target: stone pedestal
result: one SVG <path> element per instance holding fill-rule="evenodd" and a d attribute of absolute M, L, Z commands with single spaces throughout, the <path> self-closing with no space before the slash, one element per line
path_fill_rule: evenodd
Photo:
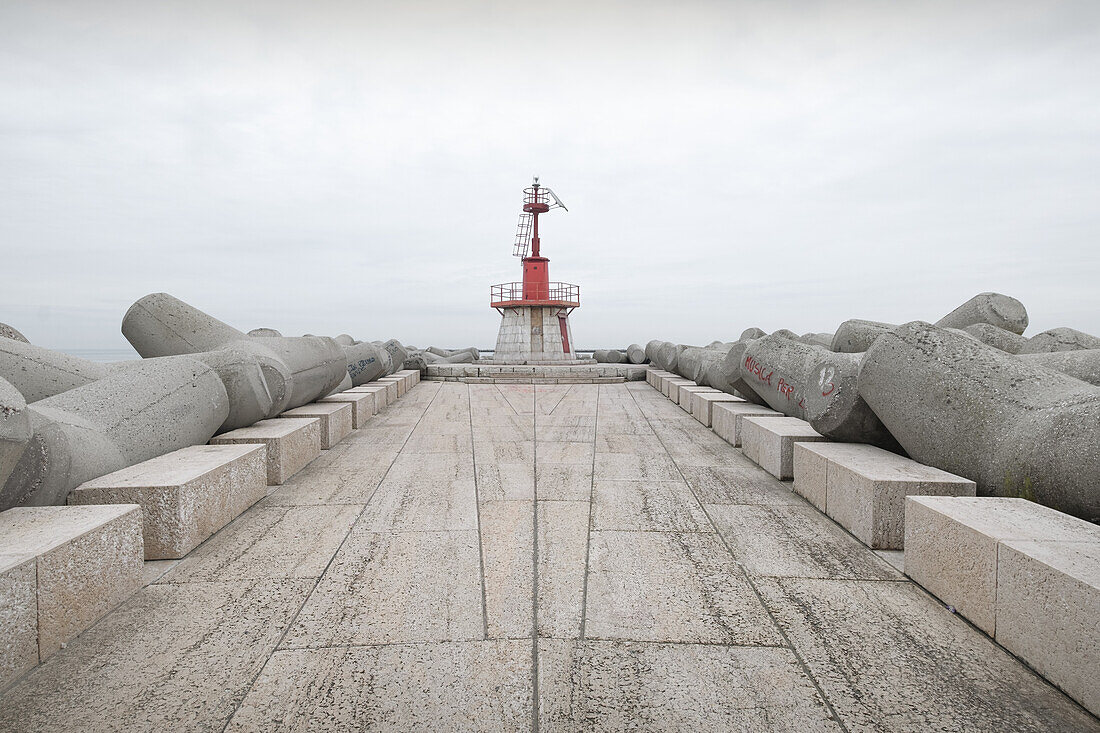
<path fill-rule="evenodd" d="M 26 602 L 27 569 L 23 561 L 28 556 L 34 558 L 37 625 L 37 650 L 39 659 L 43 661 L 110 611 L 141 586 L 143 563 L 142 519 L 140 507 L 131 504 L 96 506 L 59 506 L 14 508 L 0 514 L 0 558 L 11 558 L 3 566 L 8 572 L 0 572 L 0 580 L 20 586 L 14 594 L 20 605 Z M 29 663 L 25 638 L 19 648 L 21 669 Z M 27 609 L 21 605 L 22 612 L 16 628 L 25 630 Z M 5 661 L 0 668 L 13 667 Z"/>
<path fill-rule="evenodd" d="M 267 494 L 266 452 L 262 445 L 242 445 L 191 446 L 94 479 L 77 487 L 69 496 L 70 505 L 138 504 L 142 509 L 145 560 L 174 559 L 181 558 Z"/>
<path fill-rule="evenodd" d="M 573 340 L 568 318 L 569 309 L 549 306 L 521 306 L 503 309 L 503 316 L 494 353 L 494 360 L 520 364 L 533 361 L 546 362 L 561 362 L 575 360 L 575 355 L 572 350 Z M 563 332 L 570 346 L 570 350 L 566 352 L 563 341 Z"/>
<path fill-rule="evenodd" d="M 748 458 L 780 480 L 787 480 L 793 478 L 793 447 L 796 442 L 828 441 L 814 430 L 806 421 L 791 417 L 744 417 L 742 429 L 742 450 Z"/>
<path fill-rule="evenodd" d="M 354 430 L 362 427 L 376 411 L 378 396 L 372 391 L 357 391 L 362 388 L 354 388 L 347 391 L 327 396 L 317 401 L 320 404 L 352 404 L 352 422 Z M 396 391 L 396 384 L 388 383 L 379 387 Z"/>
<path fill-rule="evenodd" d="M 781 417 L 782 414 L 764 406 L 743 401 L 741 402 L 718 402 L 711 407 L 711 426 L 715 433 L 734 447 L 741 447 L 741 434 L 743 423 L 743 418 L 747 416 L 768 416 Z"/>
<path fill-rule="evenodd" d="M 267 449 L 267 481 L 269 485 L 280 485 L 319 456 L 321 451 L 320 420 L 316 418 L 279 418 L 260 421 L 251 426 L 231 431 L 215 437 L 210 441 L 211 445 L 234 444 L 264 444 Z"/>
<path fill-rule="evenodd" d="M 326 402 L 324 403 L 313 403 L 289 410 L 283 413 L 278 417 L 285 418 L 318 418 L 321 422 L 321 450 L 329 450 L 354 430 L 354 423 L 353 416 L 354 408 L 350 403 Z"/>

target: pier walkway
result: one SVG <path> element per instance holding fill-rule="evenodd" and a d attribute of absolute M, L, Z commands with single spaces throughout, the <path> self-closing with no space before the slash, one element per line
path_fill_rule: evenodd
<path fill-rule="evenodd" d="M 511 730 L 799 730 L 1081 731 L 1097 729 L 1096 720 L 830 520 L 643 382 L 560 385 L 424 382 L 178 562 L 147 563 L 148 585 L 0 697 L 0 730 L 38 731 Z"/>

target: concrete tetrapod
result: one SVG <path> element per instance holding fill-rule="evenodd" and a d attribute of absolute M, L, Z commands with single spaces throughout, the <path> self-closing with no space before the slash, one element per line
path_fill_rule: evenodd
<path fill-rule="evenodd" d="M 0 323 L 0 338 L 6 338 L 24 342 L 25 343 L 29 343 L 29 341 L 23 334 L 13 327 L 4 323 Z"/>
<path fill-rule="evenodd" d="M 1009 296 L 991 292 L 984 292 L 973 297 L 939 320 L 935 325 L 946 328 L 965 329 L 969 326 L 979 323 L 986 323 L 1017 334 L 1023 334 L 1029 321 L 1026 309 L 1020 301 Z"/>
<path fill-rule="evenodd" d="M 137 362 L 112 371 L 106 377 L 28 406 L 33 435 L 0 492 L 0 510 L 19 505 L 63 505 L 70 491 L 85 481 L 186 446 L 206 443 L 229 416 L 229 400 L 222 382 L 212 368 L 188 355 L 174 358 Z"/>
<path fill-rule="evenodd" d="M 390 375 L 401 369 L 408 355 L 407 351 L 400 342 L 394 339 L 390 339 L 382 344 L 382 348 L 389 354 L 391 362 L 390 368 L 386 374 Z"/>
<path fill-rule="evenodd" d="M 745 353 L 749 346 L 755 343 L 759 339 L 746 339 L 733 343 L 718 367 L 713 370 L 713 382 L 710 386 L 730 394 L 737 393 L 746 400 L 758 405 L 766 405 L 765 401 L 743 377 L 741 370 L 741 365 L 745 357 Z"/>
<path fill-rule="evenodd" d="M 819 346 L 830 350 L 834 334 L 822 332 L 820 333 L 809 332 L 798 337 L 798 341 L 805 344 Z"/>
<path fill-rule="evenodd" d="M 1008 353 L 1017 354 L 1028 340 L 1023 336 L 987 323 L 978 323 L 965 327 L 964 331 L 986 344 L 992 346 Z"/>
<path fill-rule="evenodd" d="M 738 340 L 742 341 L 761 338 L 769 334 L 758 327 L 750 327 L 743 331 Z"/>
<path fill-rule="evenodd" d="M 617 364 L 622 363 L 625 359 L 624 354 L 618 350 L 613 349 L 607 351 L 606 357 L 607 363 Z"/>
<path fill-rule="evenodd" d="M 658 352 L 661 368 L 674 373 L 680 373 L 677 369 L 677 364 L 681 353 L 685 347 L 681 345 L 664 342 Z"/>
<path fill-rule="evenodd" d="M 287 409 L 306 404 L 332 392 L 343 379 L 347 366 L 343 350 L 329 337 L 250 337 L 238 330 L 166 293 L 156 293 L 143 297 L 134 303 L 123 318 L 122 332 L 141 356 L 145 358 L 219 350 L 229 346 L 254 354 L 260 361 L 273 402 L 272 417 Z"/>
<path fill-rule="evenodd" d="M 106 364 L 94 362 L 21 342 L 0 340 L 0 376 L 7 378 L 21 391 L 28 403 L 34 403 L 103 378 L 109 374 L 142 362 L 128 361 Z M 276 359 L 230 347 L 219 351 L 196 353 L 191 356 L 215 369 L 230 398 L 230 413 L 221 430 L 231 430 L 263 419 L 274 409 L 274 401 L 268 390 L 269 379 L 264 370 L 286 371 Z"/>
<path fill-rule="evenodd" d="M 1068 327 L 1060 327 L 1037 334 L 1028 339 L 1018 352 L 1020 354 L 1100 349 L 1100 338 Z"/>
<path fill-rule="evenodd" d="M 33 435 L 30 417 L 24 396 L 11 384 L 0 377 L 0 487 L 6 481 Z"/>
<path fill-rule="evenodd" d="M 865 352 L 878 337 L 896 327 L 896 325 L 882 322 L 855 319 L 851 319 L 840 324 L 835 333 L 830 347 L 832 351 L 840 353 L 858 353 Z"/>
<path fill-rule="evenodd" d="M 704 349 L 703 347 L 681 345 L 681 349 L 678 356 L 675 369 L 671 370 L 675 373 L 686 379 L 696 381 L 696 378 Z"/>
<path fill-rule="evenodd" d="M 353 386 L 359 386 L 375 380 L 385 375 L 385 365 L 388 355 L 378 346 L 369 342 L 359 342 L 361 343 L 343 347 L 347 366 L 347 372 L 351 379 Z"/>
<path fill-rule="evenodd" d="M 607 361 L 608 350 L 601 349 L 597 349 L 592 352 L 592 358 L 598 363 L 606 363 Z"/>
<path fill-rule="evenodd" d="M 282 333 L 275 329 L 265 328 L 264 327 L 253 329 L 247 332 L 247 336 L 258 337 L 282 337 Z"/>
<path fill-rule="evenodd" d="M 648 342 L 645 347 L 645 356 L 646 360 L 653 364 L 656 364 L 657 351 L 663 342 L 655 339 Z"/>
<path fill-rule="evenodd" d="M 23 341 L 4 338 L 0 338 L 0 376 L 8 381 L 20 392 L 27 403 L 33 403 L 103 378 L 110 371 L 107 365 L 72 356 Z"/>
<path fill-rule="evenodd" d="M 1050 369 L 1100 387 L 1100 349 L 1021 354 L 1019 358 L 1027 362 Z"/>
<path fill-rule="evenodd" d="M 356 341 L 353 337 L 347 334 L 340 334 L 333 339 L 339 345 L 343 347 L 354 345 Z"/>
<path fill-rule="evenodd" d="M 715 385 L 719 378 L 719 370 L 733 343 L 713 347 L 709 347 L 701 354 L 695 379 L 696 383 L 718 389 Z"/>
<path fill-rule="evenodd" d="M 837 441 L 865 443 L 896 452 L 901 452 L 900 446 L 858 392 L 858 375 L 863 353 L 840 353 L 820 350 L 813 362 L 805 389 L 805 418 L 816 432 Z"/>
<path fill-rule="evenodd" d="M 859 393 L 912 459 L 976 481 L 979 495 L 1022 496 L 1091 521 L 1100 518 L 1100 450 L 1100 389 L 921 321 L 898 327 L 874 343 L 862 361 L 858 379 Z"/>
<path fill-rule="evenodd" d="M 811 382 L 812 369 L 825 350 L 820 347 L 808 345 L 774 333 L 750 343 L 740 364 L 742 378 L 772 408 L 788 416 L 805 419 L 805 399 L 806 385 Z"/>
<path fill-rule="evenodd" d="M 638 344 L 635 343 L 628 346 L 626 353 L 628 361 L 633 364 L 643 364 L 646 360 L 646 351 Z"/>

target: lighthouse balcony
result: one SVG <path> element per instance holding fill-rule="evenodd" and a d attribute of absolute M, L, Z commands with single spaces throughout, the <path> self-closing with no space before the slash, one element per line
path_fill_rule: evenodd
<path fill-rule="evenodd" d="M 574 284 L 558 282 L 511 282 L 491 286 L 491 307 L 499 309 L 514 307 L 532 307 L 536 306 L 568 308 L 572 309 L 580 306 L 580 287 Z"/>

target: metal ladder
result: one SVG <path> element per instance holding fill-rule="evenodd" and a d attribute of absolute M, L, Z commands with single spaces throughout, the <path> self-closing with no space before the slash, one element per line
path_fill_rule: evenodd
<path fill-rule="evenodd" d="M 514 256 L 522 258 L 527 256 L 529 249 L 531 237 L 531 231 L 533 216 L 527 212 L 521 212 L 519 216 L 513 254 Z"/>

